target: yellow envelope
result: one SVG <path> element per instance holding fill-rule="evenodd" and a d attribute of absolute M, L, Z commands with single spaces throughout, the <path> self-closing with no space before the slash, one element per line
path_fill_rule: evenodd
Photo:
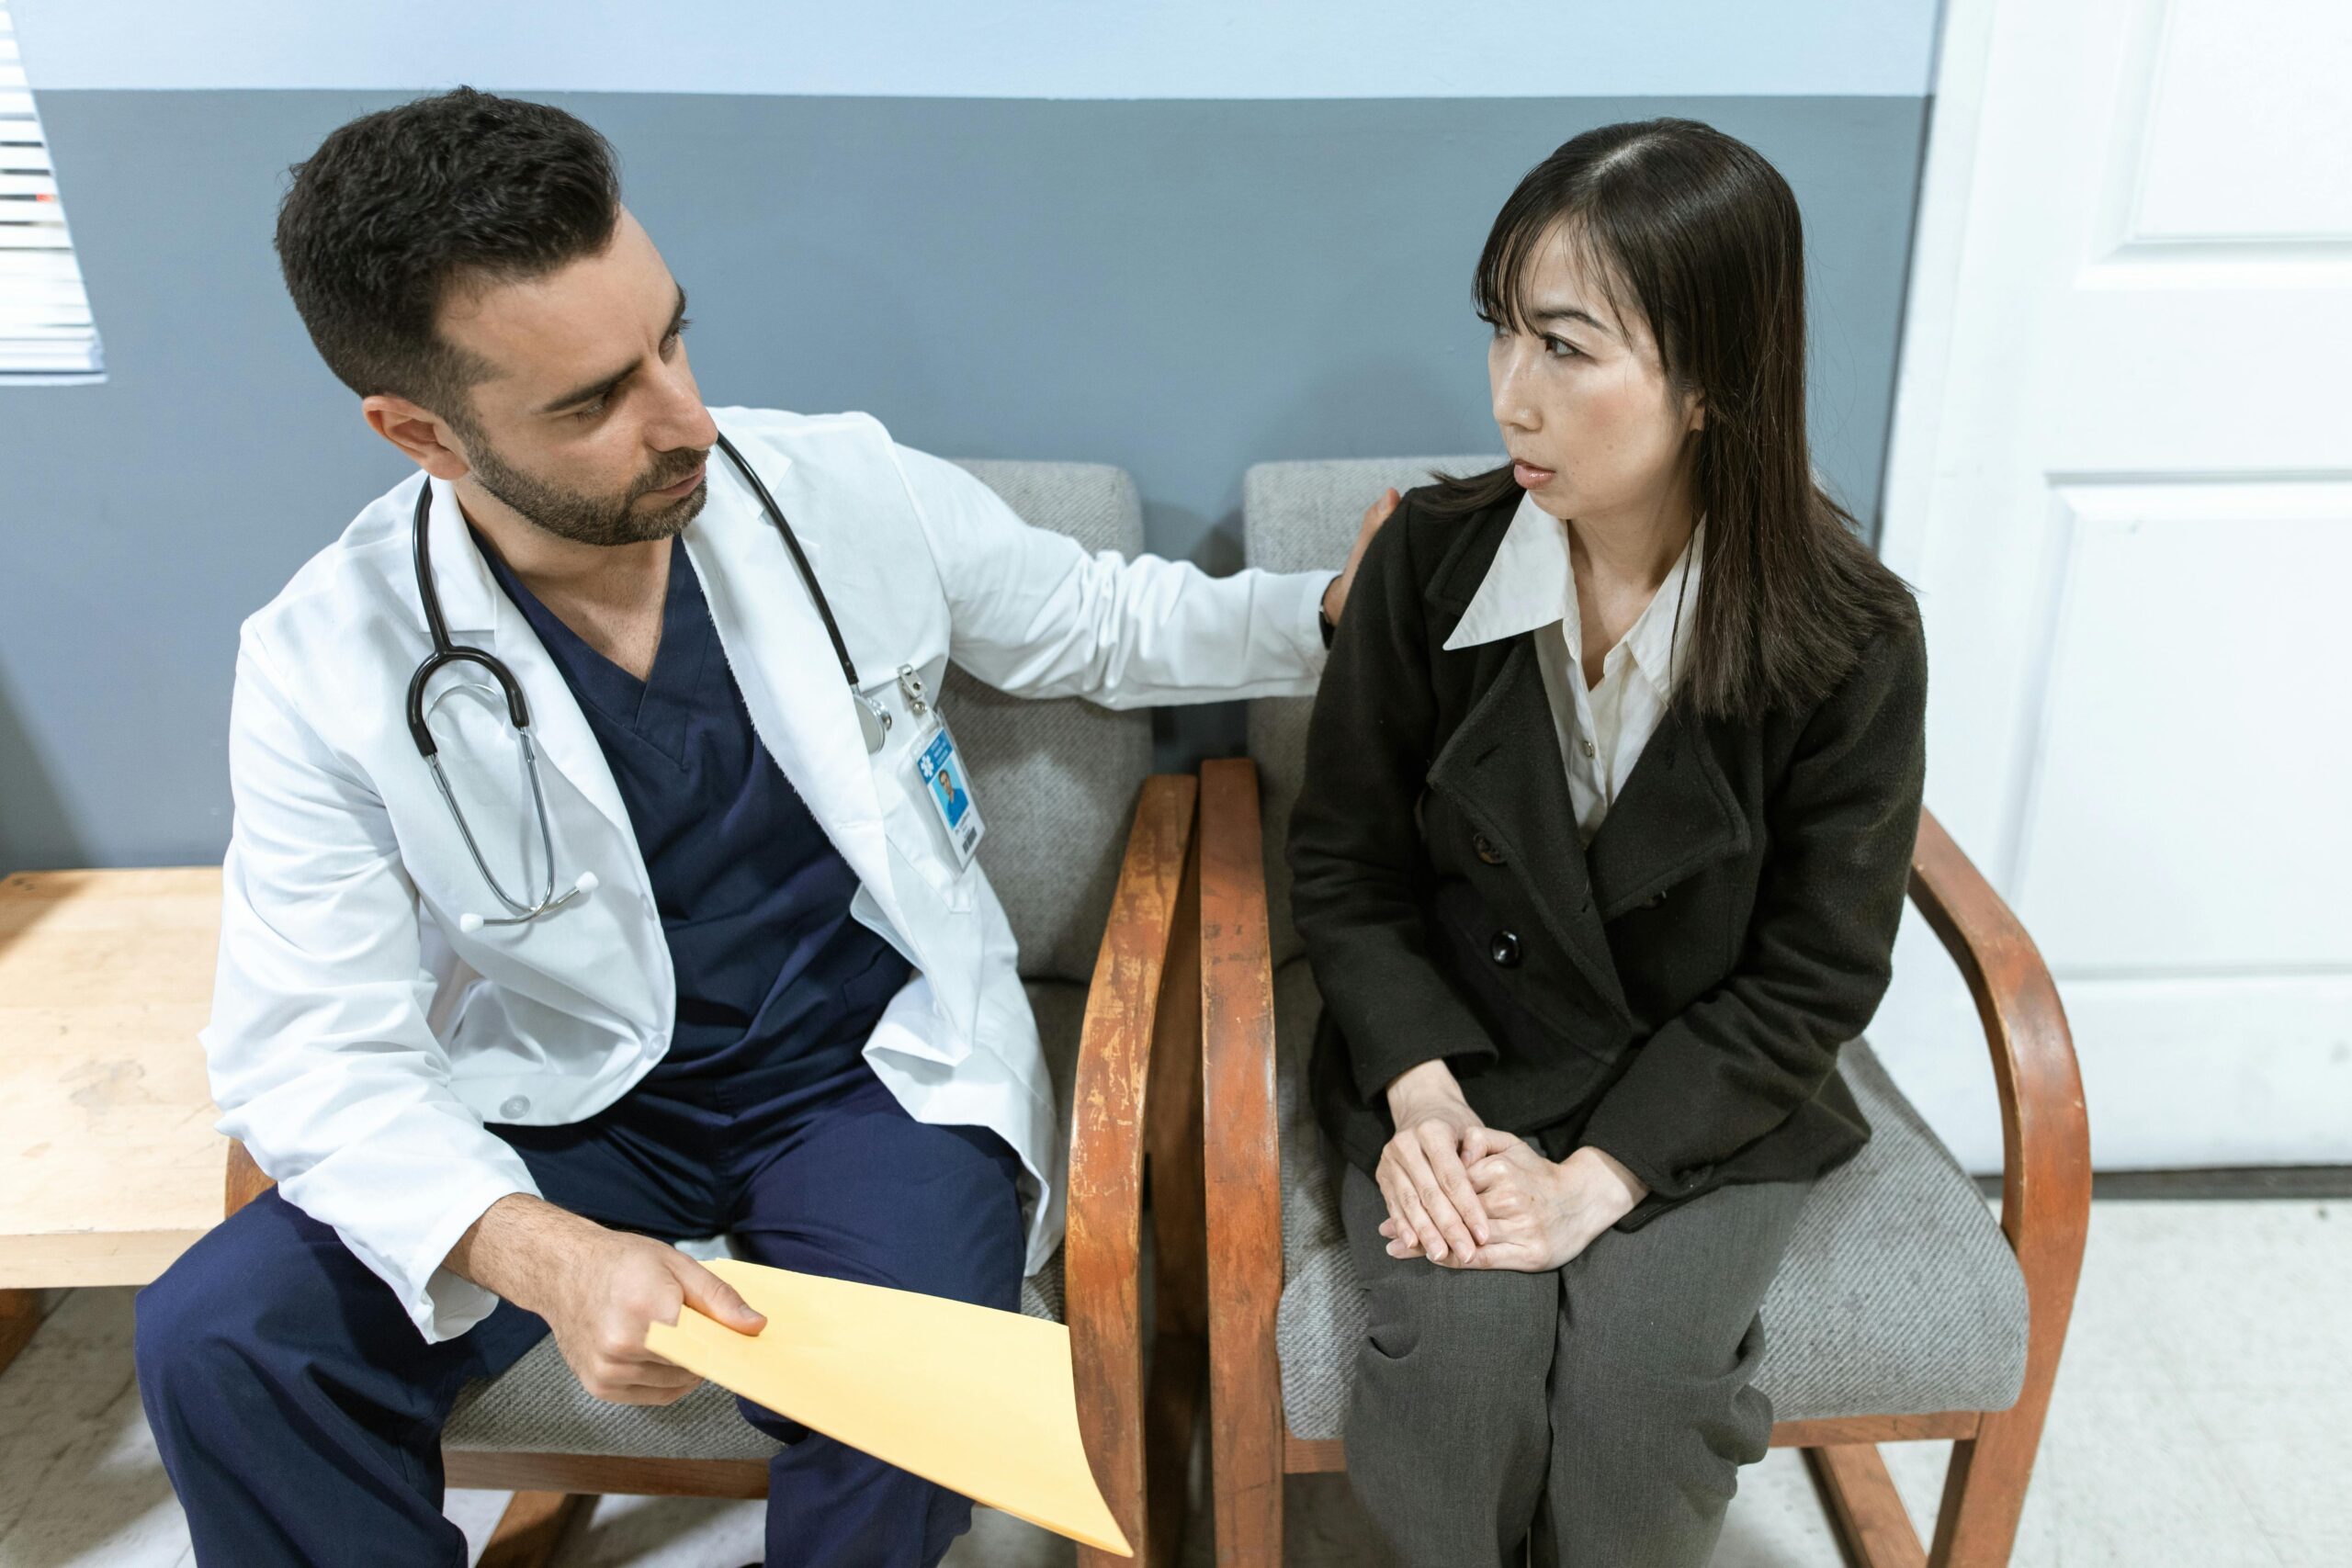
<path fill-rule="evenodd" d="M 1079 1430 L 1068 1329 L 1057 1324 L 925 1295 L 721 1258 L 707 1264 L 768 1320 L 760 1334 L 747 1337 L 686 1308 L 676 1325 L 651 1325 L 646 1343 L 653 1352 L 762 1405 L 909 1472 L 1080 1542 L 1131 1557 L 1133 1552 L 1095 1483 Z"/>

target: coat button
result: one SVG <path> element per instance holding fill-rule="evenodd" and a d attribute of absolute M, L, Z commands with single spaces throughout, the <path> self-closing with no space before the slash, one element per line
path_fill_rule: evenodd
<path fill-rule="evenodd" d="M 1507 968 L 1519 966 L 1521 955 L 1520 940 L 1515 933 L 1508 931 L 1495 932 L 1490 941 L 1490 958 L 1497 965 Z"/>
<path fill-rule="evenodd" d="M 511 1097 L 502 1103 L 500 1110 L 501 1117 L 510 1121 L 517 1119 L 527 1112 L 531 1104 L 527 1098 L 519 1096 Z"/>
<path fill-rule="evenodd" d="M 1656 893 L 1645 901 L 1644 908 L 1654 908 L 1662 904 L 1665 900 L 1667 896 L 1664 891 Z"/>
<path fill-rule="evenodd" d="M 1473 847 L 1477 858 L 1488 865 L 1499 865 L 1505 863 L 1505 857 L 1482 832 L 1474 835 Z"/>

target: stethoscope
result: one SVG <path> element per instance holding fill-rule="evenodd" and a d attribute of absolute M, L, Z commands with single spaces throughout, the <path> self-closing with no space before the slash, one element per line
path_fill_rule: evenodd
<path fill-rule="evenodd" d="M 551 829 L 526 704 L 518 682 L 501 660 L 482 649 L 452 642 L 432 578 L 428 544 L 432 486 L 429 479 L 420 491 L 413 513 L 413 555 L 418 591 L 434 649 L 413 671 L 407 693 L 407 722 L 415 743 L 482 878 L 509 914 L 493 918 L 469 912 L 459 915 L 459 929 L 469 935 L 486 925 L 522 925 L 590 893 L 599 885 L 594 873 L 586 870 L 560 895 L 556 894 Z M 424 716 L 424 692 L 430 679 L 446 666 L 469 662 L 481 666 L 502 689 L 526 768 L 547 874 L 539 897 L 527 903 L 514 897 L 492 873 L 447 780 Z M 892 717 L 878 701 L 863 694 L 858 672 L 828 601 L 797 536 L 761 479 L 722 433 L 716 444 L 754 491 L 765 514 L 776 526 L 821 618 L 854 699 L 868 752 L 878 751 Z"/>

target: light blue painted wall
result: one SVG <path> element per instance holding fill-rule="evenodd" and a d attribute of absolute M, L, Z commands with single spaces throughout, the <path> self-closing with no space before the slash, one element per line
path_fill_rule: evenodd
<path fill-rule="evenodd" d="M 1239 476 L 1256 460 L 1489 448 L 1482 330 L 1468 312 L 1468 273 L 1493 211 L 1526 166 L 1588 125 L 1674 111 L 1708 119 L 1758 145 L 1789 177 L 1805 211 L 1815 307 L 1812 416 L 1821 467 L 1859 513 L 1872 512 L 1883 457 L 1925 104 L 1883 96 L 1095 102 L 615 94 L 560 98 L 607 131 L 623 153 L 628 197 L 695 296 L 696 367 L 712 401 L 874 411 L 910 443 L 947 455 L 1090 459 L 1125 465 L 1140 481 L 1152 547 L 1226 570 L 1236 561 Z M 284 172 L 337 124 L 403 94 L 54 91 L 41 99 L 110 366 L 105 386 L 0 389 L 0 867 L 190 863 L 217 858 L 229 829 L 223 741 L 236 626 L 402 468 L 318 362 L 281 288 L 268 239 Z M 1163 719 L 1164 766 L 1237 746 L 1238 716 L 1218 708 Z"/>
<path fill-rule="evenodd" d="M 469 82 L 491 90 L 1071 98 L 1350 98 L 1632 96 L 1923 96 L 1929 91 L 1936 0 L 1487 0 L 1468 5 L 1414 0 L 1026 0 L 1015 5 L 971 5 L 968 0 L 704 0 L 665 6 L 630 0 L 420 0 L 399 6 L 311 0 L 13 0 L 37 89 L 412 89 Z"/>

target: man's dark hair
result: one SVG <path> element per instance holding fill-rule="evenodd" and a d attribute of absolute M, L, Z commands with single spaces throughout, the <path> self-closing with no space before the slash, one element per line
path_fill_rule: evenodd
<path fill-rule="evenodd" d="M 331 133 L 310 160 L 296 166 L 278 216 L 275 243 L 293 302 L 329 368 L 356 393 L 401 395 L 461 426 L 469 424 L 467 392 L 489 367 L 438 337 L 436 313 L 451 288 L 531 278 L 605 249 L 615 231 L 621 204 L 613 149 L 596 130 L 561 109 L 461 87 L 352 120 Z"/>

